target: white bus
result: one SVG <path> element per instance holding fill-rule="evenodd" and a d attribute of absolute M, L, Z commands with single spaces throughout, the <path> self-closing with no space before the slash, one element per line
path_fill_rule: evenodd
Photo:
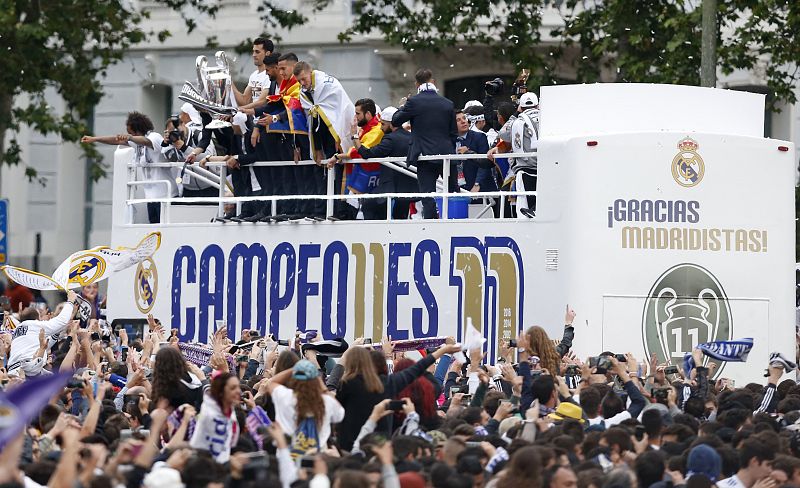
<path fill-rule="evenodd" d="M 317 330 L 322 337 L 414 338 L 451 335 L 461 338 L 469 322 L 486 336 L 488 357 L 496 356 L 499 342 L 534 324 L 544 326 L 554 339 L 560 337 L 566 303 L 578 312 L 574 350 L 581 358 L 604 351 L 631 352 L 642 361 L 653 354 L 676 365 L 699 342 L 753 337 L 754 346 L 747 363 L 723 363 L 716 373 L 743 382 L 761 380 L 769 353 L 776 350 L 795 358 L 794 297 L 794 149 L 791 143 L 763 138 L 764 96 L 744 92 L 669 85 L 601 84 L 542 88 L 536 218 L 492 219 L 310 222 L 267 224 L 211 223 L 217 206 L 175 206 L 176 199 L 164 202 L 163 224 L 140 224 L 143 200 L 136 197 L 128 148 L 117 151 L 114 175 L 113 246 L 131 244 L 153 229 L 162 232 L 162 245 L 151 260 L 110 277 L 109 317 L 139 317 L 151 311 L 170 328 L 178 328 L 181 340 L 206 342 L 219 319 L 226 322 L 231 338 L 238 339 L 242 329 L 253 329 L 285 340 L 297 330 Z"/>

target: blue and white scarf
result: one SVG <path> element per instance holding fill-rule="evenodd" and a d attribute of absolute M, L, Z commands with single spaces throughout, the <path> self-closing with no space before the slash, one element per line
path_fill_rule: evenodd
<path fill-rule="evenodd" d="M 727 341 L 715 341 L 698 344 L 696 347 L 702 351 L 707 356 L 719 361 L 734 362 L 745 362 L 753 346 L 753 338 L 744 338 L 739 340 Z M 687 376 L 695 366 L 691 353 L 687 353 L 684 357 L 684 369 Z"/>

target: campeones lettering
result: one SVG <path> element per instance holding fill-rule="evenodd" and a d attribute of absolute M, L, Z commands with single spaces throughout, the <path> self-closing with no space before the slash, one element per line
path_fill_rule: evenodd
<path fill-rule="evenodd" d="M 479 331 L 492 338 L 489 353 L 493 354 L 498 339 L 515 337 L 523 311 L 524 281 L 523 259 L 518 244 L 509 237 L 450 237 L 449 248 L 441 249 L 439 242 L 428 239 L 417 242 L 370 243 L 333 241 L 324 245 L 282 242 L 269 249 L 260 243 L 238 243 L 227 252 L 214 243 L 198 251 L 190 246 L 180 246 L 173 255 L 171 293 L 172 327 L 178 329 L 181 340 L 207 342 L 213 321 L 226 320 L 229 336 L 233 338 L 237 329 L 251 328 L 278 338 L 295 330 L 318 329 L 325 340 L 336 337 L 370 337 L 377 342 L 385 333 L 397 340 L 445 335 L 461 336 L 468 318 Z M 457 314 L 448 313 L 456 304 Z"/>
<path fill-rule="evenodd" d="M 767 230 L 731 228 L 712 228 L 666 227 L 627 225 L 621 228 L 621 247 L 625 249 L 672 250 L 686 250 L 750 252 L 767 252 L 768 237 Z M 608 228 L 613 228 L 615 223 L 647 222 L 664 223 L 697 224 L 701 219 L 699 201 L 617 199 L 607 210 L 607 218 Z"/>

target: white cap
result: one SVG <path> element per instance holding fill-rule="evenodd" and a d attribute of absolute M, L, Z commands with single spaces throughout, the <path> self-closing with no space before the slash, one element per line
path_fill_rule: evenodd
<path fill-rule="evenodd" d="M 465 103 L 464 110 L 473 106 L 476 106 L 483 107 L 482 103 L 476 100 L 471 100 Z"/>
<path fill-rule="evenodd" d="M 378 113 L 380 113 L 380 118 L 382 121 L 391 122 L 392 119 L 394 115 L 397 111 L 398 109 L 392 106 L 388 106 Z"/>
<path fill-rule="evenodd" d="M 143 481 L 143 486 L 146 488 L 182 488 L 185 486 L 178 471 L 172 468 L 166 467 L 161 467 L 155 469 L 146 475 Z"/>
<path fill-rule="evenodd" d="M 526 92 L 520 97 L 519 102 L 519 107 L 524 108 L 533 108 L 538 106 L 539 102 L 538 98 L 536 94 L 531 92 Z"/>
<path fill-rule="evenodd" d="M 188 115 L 193 123 L 202 125 L 202 118 L 198 110 L 194 106 L 187 102 L 182 105 L 180 110 Z"/>

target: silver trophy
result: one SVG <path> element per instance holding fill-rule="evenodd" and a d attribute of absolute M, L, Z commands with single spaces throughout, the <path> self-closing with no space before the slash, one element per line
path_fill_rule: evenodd
<path fill-rule="evenodd" d="M 211 123 L 207 124 L 205 128 L 214 129 L 231 126 L 230 122 L 220 119 L 224 116 L 230 117 L 237 112 L 236 108 L 228 105 L 228 99 L 230 95 L 232 84 L 230 73 L 230 63 L 224 51 L 218 51 L 215 55 L 217 66 L 209 66 L 206 56 L 201 55 L 196 58 L 196 67 L 198 83 L 197 88 L 189 82 L 185 83 L 179 98 L 213 114 L 214 118 Z"/>

